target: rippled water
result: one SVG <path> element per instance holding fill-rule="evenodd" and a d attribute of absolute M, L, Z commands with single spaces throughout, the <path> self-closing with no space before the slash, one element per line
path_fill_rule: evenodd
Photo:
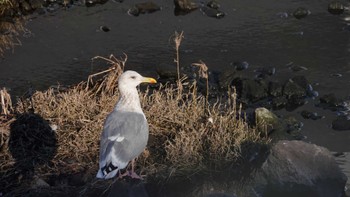
<path fill-rule="evenodd" d="M 246 75 L 254 75 L 253 70 L 260 67 L 269 66 L 276 67 L 276 78 L 284 78 L 300 74 L 305 75 L 312 84 L 319 84 L 313 87 L 322 95 L 334 92 L 339 98 L 348 98 L 350 94 L 350 32 L 345 19 L 350 16 L 349 11 L 339 16 L 331 15 L 327 10 L 329 1 L 323 0 L 298 1 L 294 0 L 285 1 L 271 0 L 254 1 L 220 0 L 221 8 L 227 15 L 221 19 L 210 18 L 197 11 L 184 16 L 174 16 L 172 1 L 155 0 L 162 7 L 161 11 L 136 17 L 130 16 L 126 13 L 127 9 L 140 1 L 128 0 L 121 4 L 110 1 L 104 5 L 89 8 L 83 7 L 74 7 L 66 11 L 62 10 L 51 15 L 32 17 L 27 24 L 27 28 L 32 32 L 29 37 L 21 38 L 22 46 L 16 48 L 14 53 L 8 52 L 0 62 L 0 87 L 4 86 L 10 88 L 14 95 L 22 95 L 30 85 L 37 89 L 41 90 L 58 83 L 68 85 L 73 84 L 86 79 L 88 74 L 104 69 L 102 64 L 97 63 L 91 64 L 90 59 L 96 55 L 106 56 L 113 54 L 120 57 L 124 51 L 128 56 L 127 69 L 134 69 L 146 75 L 156 76 L 155 68 L 161 64 L 173 64 L 174 52 L 174 45 L 171 41 L 171 37 L 174 31 L 185 31 L 185 38 L 181 46 L 181 62 L 184 67 L 201 59 L 208 65 L 209 69 L 222 71 L 233 69 L 230 63 L 237 61 L 247 61 L 250 65 Z M 326 119 L 315 121 L 302 119 L 298 109 L 291 113 L 304 122 L 303 133 L 307 136 L 307 140 L 326 147 L 332 151 L 339 152 L 350 152 L 350 131 L 337 132 L 330 128 L 331 121 L 336 117 L 335 113 L 315 107 L 313 101 L 302 107 L 326 116 Z M 306 7 L 312 14 L 300 20 L 294 18 L 291 14 L 297 7 Z M 291 62 L 308 69 L 297 73 L 290 70 L 287 65 Z M 342 160 L 341 166 L 349 177 L 350 158 L 346 156 Z M 109 27 L 112 31 L 106 32 L 98 30 L 101 25 Z M 341 74 L 340 78 L 331 74 Z M 280 115 L 288 112 L 280 111 Z"/>

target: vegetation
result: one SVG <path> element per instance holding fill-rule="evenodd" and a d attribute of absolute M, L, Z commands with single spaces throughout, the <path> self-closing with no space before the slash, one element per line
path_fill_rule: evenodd
<path fill-rule="evenodd" d="M 100 73 L 105 75 L 95 82 L 93 80 L 96 75 L 90 76 L 88 82 L 83 82 L 67 90 L 59 90 L 49 89 L 43 92 L 35 92 L 30 99 L 19 100 L 14 110 L 6 110 L 14 113 L 7 116 L 3 115 L 1 134 L 0 157 L 0 184 L 4 187 L 3 191 L 9 191 L 16 187 L 16 194 L 26 191 L 34 178 L 40 178 L 48 182 L 53 177 L 82 173 L 85 182 L 93 182 L 98 166 L 99 141 L 104 119 L 113 108 L 118 99 L 117 78 L 122 73 L 127 57 L 119 60 L 113 56 L 108 58 L 94 57 L 105 60 L 112 66 L 108 70 Z M 224 101 L 219 100 L 209 104 L 206 95 L 198 95 L 196 83 L 185 85 L 183 82 L 186 78 L 179 78 L 177 84 L 161 84 L 157 87 L 150 87 L 140 93 L 141 102 L 150 126 L 150 138 L 147 148 L 142 155 L 138 158 L 137 167 L 138 172 L 147 175 L 147 179 L 165 180 L 174 177 L 180 177 L 189 172 L 202 171 L 217 168 L 224 163 L 234 163 L 240 160 L 242 152 L 242 144 L 267 143 L 266 139 L 262 138 L 256 130 L 248 125 L 243 116 L 240 105 L 236 103 L 236 91 L 228 92 L 230 100 Z M 10 107 L 5 102 L 2 107 Z M 202 65 L 206 65 L 202 62 L 196 66 Z M 201 77 L 208 77 L 202 73 Z M 29 170 L 28 163 L 32 163 Z M 7 94 L 5 89 L 3 94 Z"/>
<path fill-rule="evenodd" d="M 17 17 L 12 16 L 14 12 L 18 9 L 18 4 L 17 0 L 0 0 L 0 56 L 2 56 L 6 49 L 7 50 L 11 49 L 13 50 L 16 45 L 21 45 L 21 43 L 18 37 L 20 33 L 25 31 L 25 28 L 23 26 L 23 20 Z"/>

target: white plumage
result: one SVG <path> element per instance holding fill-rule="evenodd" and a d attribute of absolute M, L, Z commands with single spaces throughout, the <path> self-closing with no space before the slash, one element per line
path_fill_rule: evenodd
<path fill-rule="evenodd" d="M 101 136 L 100 149 L 99 170 L 97 174 L 97 178 L 108 179 L 114 177 L 120 169 L 124 169 L 130 161 L 134 159 L 142 153 L 147 144 L 149 134 L 147 121 L 141 107 L 138 92 L 136 88 L 140 83 L 156 83 L 156 79 L 144 77 L 134 71 L 126 71 L 118 78 L 118 86 L 120 94 L 120 97 L 113 111 L 106 118 Z M 132 168 L 132 172 L 127 174 L 134 178 L 140 177 L 134 173 Z"/>

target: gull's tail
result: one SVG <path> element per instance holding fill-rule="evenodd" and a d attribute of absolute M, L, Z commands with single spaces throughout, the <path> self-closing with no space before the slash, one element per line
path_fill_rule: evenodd
<path fill-rule="evenodd" d="M 102 179 L 108 179 L 113 178 L 117 174 L 119 170 L 118 167 L 113 166 L 111 163 L 110 164 L 105 166 L 105 167 L 99 169 L 98 173 L 97 173 L 96 177 Z"/>

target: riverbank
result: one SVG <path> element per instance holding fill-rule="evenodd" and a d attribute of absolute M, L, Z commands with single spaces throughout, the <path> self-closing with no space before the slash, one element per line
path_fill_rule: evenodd
<path fill-rule="evenodd" d="M 94 181 L 98 166 L 98 155 L 99 139 L 104 119 L 114 106 L 118 98 L 116 79 L 122 71 L 120 63 L 115 62 L 111 71 L 95 83 L 83 82 L 71 88 L 42 91 L 38 91 L 19 101 L 14 107 L 14 111 L 3 120 L 1 152 L 1 184 L 3 188 L 3 193 L 17 194 L 30 192 L 36 185 L 37 181 L 62 189 L 62 185 L 58 184 L 56 180 L 69 180 L 73 177 L 77 182 L 86 184 Z M 146 175 L 146 180 L 151 180 L 159 182 L 177 177 L 184 177 L 211 169 L 218 170 L 224 166 L 231 165 L 236 166 L 246 158 L 242 151 L 249 152 L 257 147 L 268 145 L 267 136 L 259 132 L 255 128 L 248 125 L 239 106 L 236 102 L 236 95 L 233 91 L 228 101 L 218 101 L 210 105 L 206 105 L 206 97 L 198 94 L 196 84 L 181 84 L 182 89 L 172 85 L 160 85 L 160 87 L 151 87 L 141 93 L 141 102 L 150 125 L 150 139 L 146 150 L 138 159 L 137 172 Z M 75 186 L 67 184 L 70 188 Z"/>

